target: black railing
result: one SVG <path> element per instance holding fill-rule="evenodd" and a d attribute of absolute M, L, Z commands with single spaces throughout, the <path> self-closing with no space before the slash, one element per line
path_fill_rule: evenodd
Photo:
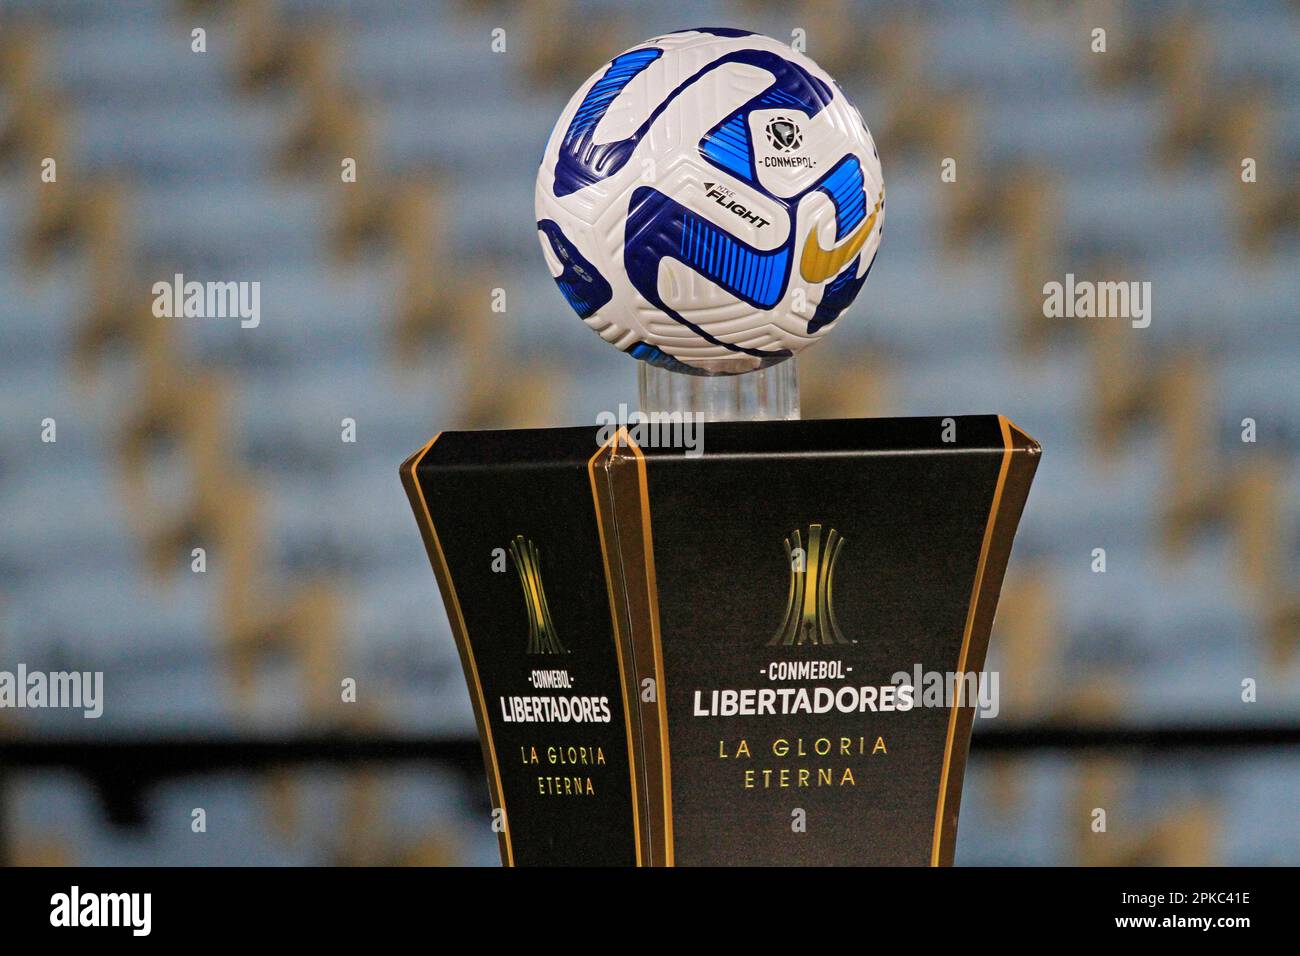
<path fill-rule="evenodd" d="M 218 773 L 262 772 L 318 765 L 338 766 L 411 763 L 432 763 L 464 776 L 472 792 L 486 803 L 481 751 L 477 738 L 422 738 L 325 732 L 281 738 L 220 736 L 91 740 L 69 738 L 20 736 L 0 739 L 0 798 L 6 776 L 29 771 L 58 770 L 80 774 L 95 790 L 111 823 L 135 827 L 145 822 L 146 792 L 158 783 L 180 777 Z M 1300 747 L 1300 725 L 1138 727 L 1037 724 L 980 727 L 972 736 L 972 751 L 979 754 L 1021 755 L 1058 752 L 1144 757 L 1188 753 L 1225 753 Z M 4 834 L 0 834 L 0 860 L 6 859 Z"/>

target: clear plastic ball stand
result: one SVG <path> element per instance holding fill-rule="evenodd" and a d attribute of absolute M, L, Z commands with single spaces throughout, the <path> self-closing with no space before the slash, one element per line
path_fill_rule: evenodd
<path fill-rule="evenodd" d="M 646 415 L 699 414 L 705 422 L 730 421 L 794 420 L 800 419 L 800 409 L 797 358 L 793 357 L 776 365 L 738 374 L 696 375 L 680 373 L 638 361 L 638 380 L 641 411 Z"/>

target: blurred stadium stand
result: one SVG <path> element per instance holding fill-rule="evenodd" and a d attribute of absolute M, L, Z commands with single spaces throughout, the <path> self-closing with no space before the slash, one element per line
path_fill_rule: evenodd
<path fill-rule="evenodd" d="M 739 25 L 783 39 L 805 30 L 808 52 L 841 81 L 877 135 L 890 197 L 882 260 L 830 344 L 801 362 L 805 416 L 1003 412 L 1046 448 L 1012 563 L 992 644 L 1004 701 L 994 726 L 1255 727 L 1300 726 L 1300 234 L 1300 17 L 1295 3 L 956 2 L 442 2 L 419 0 L 0 0 L 0 668 L 103 669 L 110 705 L 97 723 L 62 713 L 0 710 L 0 740 L 292 739 L 299 734 L 456 739 L 474 732 L 467 696 L 431 574 L 395 472 L 400 460 L 440 428 L 575 424 L 636 398 L 634 366 L 580 324 L 551 285 L 532 226 L 535 163 L 571 90 L 616 52 L 655 34 L 705 23 Z M 20 863 L 493 863 L 479 779 L 420 761 L 190 775 L 156 782 L 125 821 L 84 774 L 0 766 L 0 854 Z M 1300 862 L 1300 755 L 1295 748 L 1192 749 L 1144 757 L 1102 750 L 987 754 L 970 763 L 958 863 L 1292 863 Z M 1154 321 L 1044 319 L 1041 286 L 1066 275 L 1152 282 Z M 178 272 L 190 279 L 261 282 L 262 321 L 154 318 L 150 287 Z M 1110 839 L 1090 833 L 1091 808 L 1108 807 Z M 358 704 L 339 702 L 342 676 L 361 687 Z M 207 838 L 190 833 L 192 808 L 207 810 Z M 1108 52 L 1089 51 L 1092 28 L 1107 29 Z M 1258 702 L 1241 702 L 1242 679 L 1258 680 Z M 207 572 L 191 573 L 193 547 L 207 549 Z M 57 183 L 40 181 L 43 158 L 57 159 Z M 957 159 L 957 182 L 940 182 L 943 158 Z M 57 420 L 57 443 L 40 441 L 44 418 Z M 1242 158 L 1256 160 L 1257 182 L 1241 182 Z M 356 420 L 356 443 L 341 442 L 342 419 Z M 191 52 L 193 29 L 206 30 L 206 53 Z M 357 182 L 342 182 L 343 158 L 356 160 Z M 1107 572 L 1091 571 L 1097 547 L 1107 549 Z M 1241 441 L 1245 418 L 1257 422 L 1258 441 Z"/>

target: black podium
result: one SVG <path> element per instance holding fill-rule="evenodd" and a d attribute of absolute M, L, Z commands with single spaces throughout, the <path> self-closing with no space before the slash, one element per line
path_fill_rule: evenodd
<path fill-rule="evenodd" d="M 475 710 L 503 861 L 508 865 L 944 865 L 952 862 L 974 699 L 926 694 L 913 675 L 934 675 L 952 689 L 982 669 L 1001 583 L 1040 452 L 1038 444 L 1000 415 L 938 418 L 708 423 L 703 454 L 639 445 L 625 430 L 601 444 L 595 428 L 441 433 L 400 469 L 443 595 Z"/>

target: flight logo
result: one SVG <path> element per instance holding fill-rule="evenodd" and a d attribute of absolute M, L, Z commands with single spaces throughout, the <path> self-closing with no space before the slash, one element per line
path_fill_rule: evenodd
<path fill-rule="evenodd" d="M 718 183 L 705 182 L 706 199 L 710 200 L 723 208 L 728 210 L 743 220 L 751 223 L 757 228 L 762 228 L 771 222 L 744 205 L 737 197 L 735 191 Z"/>

